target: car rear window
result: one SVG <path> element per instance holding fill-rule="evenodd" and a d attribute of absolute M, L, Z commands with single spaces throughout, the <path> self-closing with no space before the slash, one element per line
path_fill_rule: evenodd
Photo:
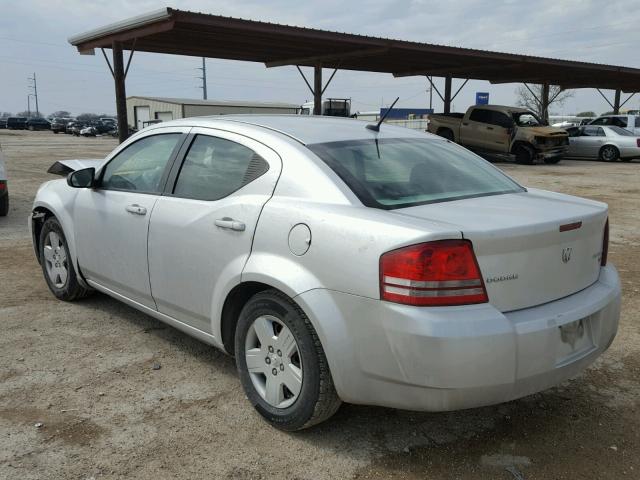
<path fill-rule="evenodd" d="M 394 209 L 423 204 L 455 200 L 465 198 L 526 191 L 526 190 L 489 163 L 467 150 L 452 143 L 437 139 L 396 139 L 372 139 L 313 144 L 306 146 L 322 159 L 351 189 L 364 205 L 377 208 Z"/>

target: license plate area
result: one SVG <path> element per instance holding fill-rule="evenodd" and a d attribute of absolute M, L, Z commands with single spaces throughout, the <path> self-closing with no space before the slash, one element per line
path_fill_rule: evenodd
<path fill-rule="evenodd" d="M 571 363 L 587 355 L 596 348 L 593 341 L 592 320 L 590 316 L 563 325 L 558 327 L 557 333 L 556 350 L 556 367 L 560 367 Z"/>

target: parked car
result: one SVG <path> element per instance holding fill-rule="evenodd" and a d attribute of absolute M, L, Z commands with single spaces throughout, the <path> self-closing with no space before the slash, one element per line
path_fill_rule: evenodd
<path fill-rule="evenodd" d="M 65 133 L 67 125 L 71 122 L 73 121 L 73 119 L 67 118 L 54 118 L 51 122 L 51 130 L 52 130 L 54 134 L 63 133 Z"/>
<path fill-rule="evenodd" d="M 7 120 L 7 127 L 8 129 L 19 130 L 25 129 L 26 127 L 27 118 L 25 117 L 8 117 Z"/>
<path fill-rule="evenodd" d="M 558 163 L 566 152 L 568 144 L 568 135 L 564 129 L 549 127 L 532 112 L 523 108 L 493 105 L 470 106 L 465 114 L 458 113 L 448 114 L 433 114 L 429 116 L 428 131 L 460 144 L 475 151 L 492 154 L 512 154 L 518 164 L 532 164 L 537 159 L 541 159 L 546 163 Z"/>
<path fill-rule="evenodd" d="M 81 128 L 79 131 L 79 135 L 87 137 L 94 137 L 97 135 L 98 131 L 96 127 L 94 126 L 88 126 Z"/>
<path fill-rule="evenodd" d="M 0 129 L 6 129 L 7 127 L 7 118 L 0 118 Z"/>
<path fill-rule="evenodd" d="M 588 124 L 592 125 L 605 126 L 617 126 L 626 129 L 632 133 L 640 136 L 640 115 L 604 115 L 593 120 Z"/>
<path fill-rule="evenodd" d="M 79 136 L 82 129 L 86 128 L 86 124 L 82 122 L 76 122 L 70 122 L 66 127 L 65 133 L 72 134 L 76 136 Z"/>
<path fill-rule="evenodd" d="M 0 147 L 0 217 L 7 215 L 9 210 L 9 197 L 7 176 L 4 158 L 1 146 Z"/>
<path fill-rule="evenodd" d="M 43 118 L 37 117 L 33 118 L 29 118 L 26 122 L 26 128 L 31 131 L 38 130 L 51 130 L 51 122 Z"/>
<path fill-rule="evenodd" d="M 51 292 L 59 299 L 72 302 L 97 289 L 235 356 L 239 377 L 250 403 L 273 425 L 289 431 L 322 422 L 337 410 L 341 401 L 414 410 L 454 410 L 504 402 L 551 387 L 581 372 L 607 349 L 616 334 L 620 310 L 620 282 L 615 268 L 608 261 L 608 207 L 604 203 L 523 187 L 485 160 L 441 137 L 384 124 L 378 133 L 357 120 L 308 116 L 190 117 L 147 127 L 117 147 L 106 159 L 59 161 L 49 170 L 68 177 L 43 184 L 36 194 L 30 225 L 36 254 Z"/>
<path fill-rule="evenodd" d="M 633 134 L 624 128 L 616 126 L 603 126 L 590 125 L 581 127 L 573 127 L 568 129 L 570 145 L 566 156 L 599 159 L 605 161 L 616 161 L 620 159 L 624 161 L 630 161 L 634 158 L 640 158 L 640 137 Z"/>

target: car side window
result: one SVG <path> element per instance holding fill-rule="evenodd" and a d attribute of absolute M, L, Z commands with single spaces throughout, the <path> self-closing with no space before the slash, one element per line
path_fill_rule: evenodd
<path fill-rule="evenodd" d="M 168 163 L 178 145 L 183 134 L 177 133 L 169 133 L 150 136 L 144 138 L 128 146 L 114 157 L 106 166 L 103 172 L 101 182 L 101 188 L 111 190 L 119 190 L 134 191 L 144 193 L 160 193 L 163 187 L 160 183 Z"/>
<path fill-rule="evenodd" d="M 609 118 L 607 117 L 603 117 L 596 119 L 589 124 L 591 125 L 607 125 L 609 122 Z"/>
<path fill-rule="evenodd" d="M 490 111 L 489 113 L 490 115 L 487 123 L 505 128 L 509 128 L 513 124 L 513 120 L 511 120 L 508 116 L 501 112 L 495 111 Z"/>
<path fill-rule="evenodd" d="M 640 127 L 640 116 L 637 116 L 635 119 L 635 128 Z"/>
<path fill-rule="evenodd" d="M 469 119 L 471 121 L 486 123 L 488 122 L 490 117 L 490 113 L 488 110 L 484 109 L 474 109 L 471 113 Z"/>
<path fill-rule="evenodd" d="M 627 127 L 628 122 L 626 117 L 613 117 L 612 120 L 611 124 L 616 126 L 623 127 L 623 128 Z"/>
<path fill-rule="evenodd" d="M 600 127 L 590 126 L 586 126 L 583 130 L 583 136 L 605 136 L 604 130 Z"/>
<path fill-rule="evenodd" d="M 268 170 L 269 166 L 266 161 L 251 149 L 238 143 L 217 137 L 205 135 L 197 135 L 191 145 L 182 165 L 173 190 L 173 194 L 179 197 L 210 201 L 221 199 L 229 195 L 262 175 Z"/>

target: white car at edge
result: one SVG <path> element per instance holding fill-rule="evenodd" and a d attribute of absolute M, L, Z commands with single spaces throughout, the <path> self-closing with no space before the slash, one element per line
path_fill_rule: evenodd
<path fill-rule="evenodd" d="M 49 170 L 69 177 L 44 183 L 37 193 L 29 223 L 46 282 L 58 299 L 75 300 L 97 289 L 235 356 L 241 382 L 252 405 L 273 425 L 290 431 L 308 427 L 329 418 L 343 402 L 417 410 L 454 410 L 503 402 L 546 389 L 579 373 L 607 349 L 615 337 L 620 311 L 620 282 L 615 268 L 607 262 L 608 212 L 606 204 L 556 193 L 524 188 L 489 163 L 443 138 L 385 124 L 376 132 L 358 120 L 293 116 L 227 116 L 184 119 L 150 126 L 121 144 L 106 159 L 59 161 Z"/>

